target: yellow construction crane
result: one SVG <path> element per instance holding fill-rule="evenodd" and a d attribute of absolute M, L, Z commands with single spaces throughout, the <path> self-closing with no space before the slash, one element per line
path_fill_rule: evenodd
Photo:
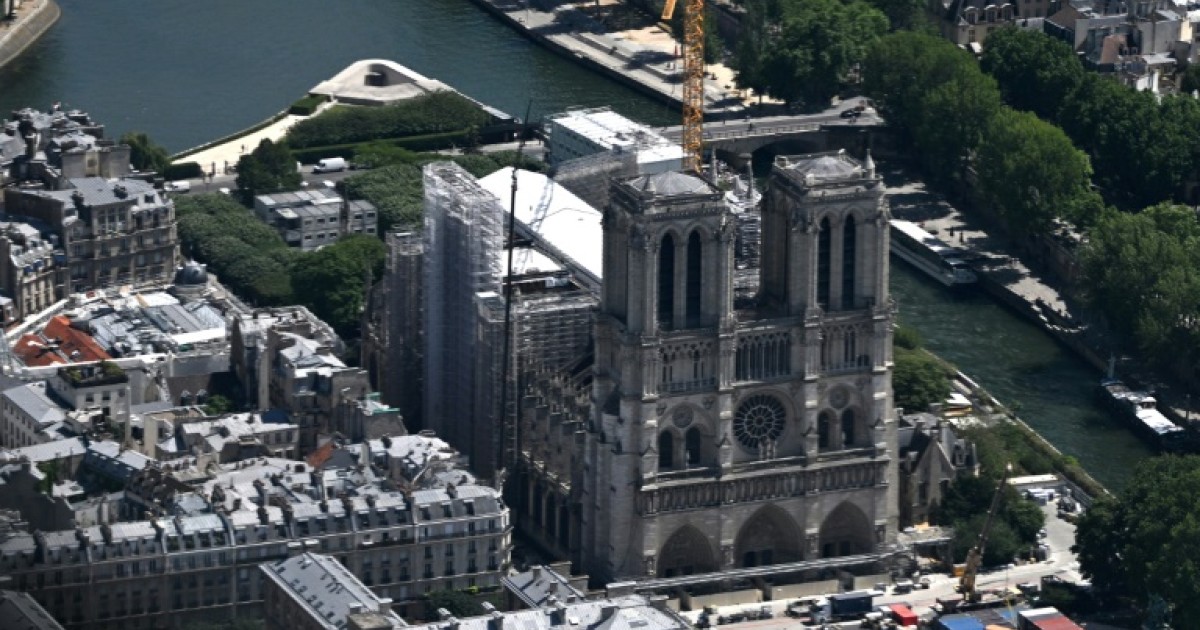
<path fill-rule="evenodd" d="M 991 505 L 982 529 L 974 546 L 969 550 L 964 571 L 956 590 L 963 595 L 963 603 L 974 603 L 980 601 L 980 594 L 976 589 L 976 577 L 981 564 L 993 520 L 996 515 L 1010 476 L 1012 472 L 1012 464 L 1009 462 L 992 498 Z"/>
<path fill-rule="evenodd" d="M 704 0 L 685 0 L 683 55 L 684 61 L 682 145 L 685 154 L 684 161 L 684 168 L 697 173 L 701 171 L 703 152 L 704 78 Z M 677 0 L 666 0 L 661 20 L 671 21 Z"/>

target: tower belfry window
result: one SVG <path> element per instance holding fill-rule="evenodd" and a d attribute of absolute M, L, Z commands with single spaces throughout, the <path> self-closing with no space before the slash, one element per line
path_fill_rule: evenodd
<path fill-rule="evenodd" d="M 818 238 L 817 287 L 817 302 L 823 308 L 828 308 L 830 295 L 831 239 L 831 232 L 828 218 L 821 220 Z"/>
<path fill-rule="evenodd" d="M 699 233 L 693 230 L 688 240 L 687 250 L 686 287 L 686 326 L 691 327 L 701 326 L 702 298 L 702 245 Z"/>
<path fill-rule="evenodd" d="M 855 309 L 855 303 L 857 260 L 857 231 L 856 222 L 853 216 L 848 216 L 843 229 L 842 288 L 842 309 Z"/>
<path fill-rule="evenodd" d="M 657 319 L 660 325 L 669 328 L 673 320 L 674 308 L 675 245 L 673 237 L 668 234 L 663 237 L 659 253 L 658 282 L 658 300 Z"/>

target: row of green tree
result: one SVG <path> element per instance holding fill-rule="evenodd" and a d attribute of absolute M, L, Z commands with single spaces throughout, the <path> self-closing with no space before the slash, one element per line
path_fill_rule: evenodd
<path fill-rule="evenodd" d="M 989 204 L 1018 232 L 1039 233 L 1048 229 L 1056 218 L 1063 218 L 1088 225 L 1103 208 L 1103 201 L 1090 185 L 1092 170 L 1088 157 L 1074 146 L 1064 131 L 1032 114 L 1004 106 L 996 80 L 984 73 L 971 55 L 944 39 L 915 32 L 897 32 L 879 39 L 870 50 L 864 64 L 864 88 L 886 120 L 910 144 L 929 180 L 942 186 L 958 187 L 970 182 L 972 169 L 984 202 Z"/>
<path fill-rule="evenodd" d="M 258 219 L 252 212 L 224 194 L 178 196 L 176 203 L 180 241 L 186 254 L 207 264 L 226 286 L 241 298 L 259 306 L 302 304 L 344 336 L 357 338 L 366 282 L 379 278 L 385 257 L 384 245 L 375 235 L 350 235 L 316 252 L 303 252 L 288 247 L 277 232 Z"/>
<path fill-rule="evenodd" d="M 381 107 L 364 107 L 342 106 L 332 108 L 317 116 L 300 121 L 288 133 L 288 142 L 294 149 L 346 144 L 462 130 L 470 128 L 482 128 L 491 122 L 492 117 L 477 104 L 456 92 L 448 91 L 437 91 Z"/>
<path fill-rule="evenodd" d="M 513 152 L 449 156 L 437 154 L 412 152 L 383 143 L 373 143 L 363 147 L 356 155 L 356 162 L 374 169 L 343 180 L 345 192 L 351 198 L 368 200 L 377 208 L 380 233 L 385 233 L 395 228 L 414 229 L 420 225 L 423 205 L 423 190 L 422 167 L 430 162 L 452 160 L 477 177 L 485 176 L 507 166 L 514 166 L 528 170 L 540 171 L 545 169 L 544 162 Z"/>
<path fill-rule="evenodd" d="M 1119 84 L 1110 77 L 1086 70 L 1068 45 L 1040 32 L 1007 28 L 991 33 L 979 65 L 995 79 L 1006 103 L 1019 110 L 1031 112 L 1046 121 L 1058 124 L 1074 143 L 1088 154 L 1095 170 L 1095 182 L 1109 203 L 1134 211 L 1163 201 L 1183 201 L 1187 182 L 1194 180 L 1200 164 L 1200 102 L 1188 95 L 1156 95 Z"/>

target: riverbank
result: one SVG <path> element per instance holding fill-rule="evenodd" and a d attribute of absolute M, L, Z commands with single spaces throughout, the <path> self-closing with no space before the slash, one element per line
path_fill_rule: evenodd
<path fill-rule="evenodd" d="M 15 21 L 4 21 L 0 27 L 0 68 L 13 61 L 50 29 L 58 20 L 61 15 L 61 10 L 53 0 L 34 0 L 35 4 L 31 7 L 23 5 L 16 12 Z"/>
<path fill-rule="evenodd" d="M 526 37 L 548 49 L 674 107 L 681 107 L 682 91 L 682 62 L 676 41 L 656 26 L 611 30 L 602 22 L 591 17 L 586 10 L 616 4 L 615 0 L 579 4 L 550 2 L 547 10 L 528 2 L 513 0 L 471 0 L 477 5 L 518 31 Z M 704 82 L 705 112 L 710 115 L 736 115 L 746 110 L 749 103 L 734 89 L 733 71 L 721 64 L 708 64 L 705 69 L 710 73 Z"/>
<path fill-rule="evenodd" d="M 979 287 L 993 298 L 1024 319 L 1044 330 L 1058 343 L 1084 361 L 1099 373 L 1107 371 L 1110 356 L 1120 356 L 1120 350 L 1109 335 L 1095 323 L 1095 316 L 1082 307 L 1062 286 L 1053 273 L 1043 273 L 1014 253 L 1019 247 L 999 229 L 974 215 L 968 217 L 939 195 L 927 191 L 922 183 L 905 184 L 906 190 L 899 191 L 899 198 L 925 196 L 921 202 L 892 204 L 893 217 L 920 223 L 926 230 L 953 245 L 963 249 L 980 278 Z M 1119 375 L 1129 383 L 1155 392 L 1161 412 L 1178 425 L 1188 427 L 1191 417 L 1200 417 L 1188 397 L 1146 375 L 1146 370 L 1132 361 L 1118 362 Z M 1045 267 L 1070 268 L 1072 254 L 1063 247 L 1039 243 L 1038 253 Z"/>
<path fill-rule="evenodd" d="M 1010 423 L 1017 428 L 1023 444 L 1031 450 L 1070 486 L 1077 498 L 1086 497 L 1085 506 L 1090 504 L 1091 500 L 1103 496 L 1111 496 L 1110 491 L 1077 462 L 1062 452 L 1015 413 L 961 371 L 956 371 L 953 387 L 954 391 L 968 398 L 985 426 L 993 426 L 997 423 L 1005 422 Z"/>

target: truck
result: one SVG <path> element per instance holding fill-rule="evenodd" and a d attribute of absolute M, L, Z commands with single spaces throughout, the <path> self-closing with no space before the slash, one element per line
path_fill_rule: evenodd
<path fill-rule="evenodd" d="M 824 623 L 835 621 L 858 618 L 872 610 L 873 594 L 868 591 L 859 591 L 855 592 L 835 594 L 820 600 L 813 604 L 809 613 L 814 623 Z"/>
<path fill-rule="evenodd" d="M 347 164 L 346 159 L 338 156 L 333 158 L 326 158 L 319 160 L 317 164 L 313 167 L 313 173 L 321 173 L 338 172 L 346 170 Z"/>

